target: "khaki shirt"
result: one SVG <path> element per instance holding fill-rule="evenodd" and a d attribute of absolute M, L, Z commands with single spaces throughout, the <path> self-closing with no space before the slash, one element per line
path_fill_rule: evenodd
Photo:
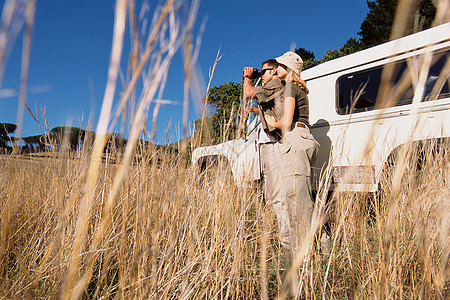
<path fill-rule="evenodd" d="M 270 133 L 279 134 L 279 130 L 269 125 L 265 120 L 264 115 L 272 116 L 278 121 L 282 118 L 284 110 L 284 92 L 285 82 L 278 78 L 271 80 L 264 85 L 255 87 L 255 94 L 258 100 L 259 113 L 262 125 L 265 131 Z"/>

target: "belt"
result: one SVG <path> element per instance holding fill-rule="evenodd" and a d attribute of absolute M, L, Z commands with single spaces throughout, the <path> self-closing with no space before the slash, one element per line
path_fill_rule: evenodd
<path fill-rule="evenodd" d="M 308 127 L 304 124 L 300 122 L 297 122 L 296 127 L 306 128 Z"/>

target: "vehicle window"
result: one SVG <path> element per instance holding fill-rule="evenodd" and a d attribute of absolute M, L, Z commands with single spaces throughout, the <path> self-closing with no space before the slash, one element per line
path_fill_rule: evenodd
<path fill-rule="evenodd" d="M 445 51 L 447 52 L 438 53 L 434 55 L 432 64 L 429 73 L 425 89 L 423 100 L 426 101 L 449 97 L 450 95 L 449 87 L 450 62 L 450 51 Z"/>
<path fill-rule="evenodd" d="M 411 104 L 414 95 L 413 82 L 415 84 L 418 80 L 418 71 L 422 64 L 423 57 L 413 57 L 402 61 L 390 63 L 385 65 L 366 70 L 345 75 L 341 77 L 337 80 L 337 110 L 339 114 L 345 114 L 361 112 L 381 108 Z M 430 69 L 423 99 L 428 100 L 443 98 L 449 96 L 449 58 L 449 51 L 434 54 L 432 65 Z"/>

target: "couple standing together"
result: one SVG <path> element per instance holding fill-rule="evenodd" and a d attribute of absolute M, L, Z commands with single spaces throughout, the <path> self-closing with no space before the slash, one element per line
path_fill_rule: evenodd
<path fill-rule="evenodd" d="M 305 83 L 300 76 L 303 64 L 301 57 L 293 52 L 286 52 L 282 56 L 264 61 L 262 65 L 262 86 L 253 87 L 250 79 L 254 69 L 250 67 L 244 68 L 244 98 L 249 99 L 258 99 L 258 107 L 252 107 L 247 111 L 259 114 L 262 124 L 263 130 L 260 129 L 258 141 L 260 148 L 260 154 L 264 178 L 264 191 L 267 204 L 271 206 L 277 217 L 280 241 L 283 246 L 290 250 L 294 257 L 304 242 L 310 228 L 314 205 L 311 192 L 311 167 L 314 163 L 320 146 L 309 131 L 309 103 L 307 95 L 309 91 Z"/>

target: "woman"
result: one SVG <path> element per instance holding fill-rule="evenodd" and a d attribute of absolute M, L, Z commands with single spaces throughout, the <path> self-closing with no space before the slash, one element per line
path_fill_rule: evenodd
<path fill-rule="evenodd" d="M 284 192 L 287 197 L 287 204 L 289 212 L 289 220 L 291 231 L 291 248 L 295 254 L 300 248 L 310 227 L 313 210 L 314 206 L 311 191 L 311 167 L 314 163 L 319 149 L 319 145 L 310 132 L 309 127 L 309 101 L 307 95 L 309 92 L 305 82 L 300 78 L 303 62 L 299 55 L 293 52 L 287 52 L 275 60 L 280 64 L 277 69 L 278 77 L 286 81 L 284 96 L 284 113 L 282 118 L 277 121 L 272 116 L 264 116 L 269 125 L 282 130 L 282 142 L 279 146 L 281 154 L 281 168 L 284 178 Z"/>

